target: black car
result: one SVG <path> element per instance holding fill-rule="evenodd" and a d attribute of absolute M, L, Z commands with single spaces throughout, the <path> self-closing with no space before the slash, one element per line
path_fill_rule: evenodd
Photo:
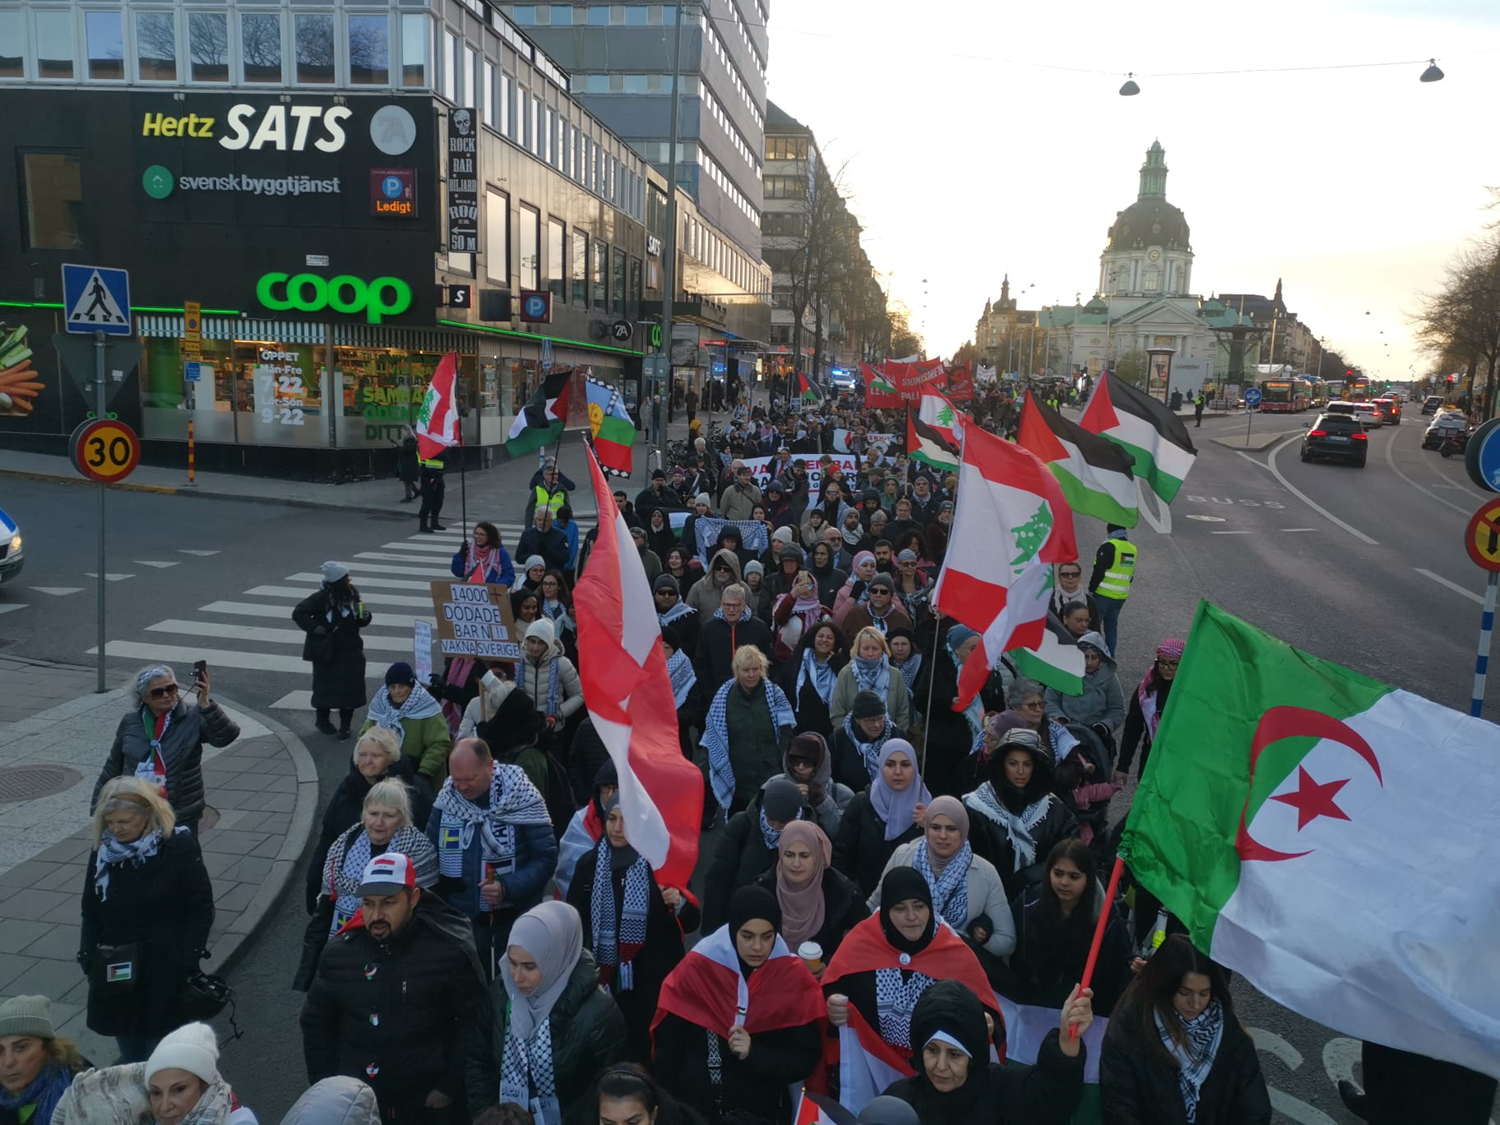
<path fill-rule="evenodd" d="M 1445 400 L 1442 396 L 1432 395 L 1426 398 L 1421 409 L 1422 415 L 1436 414 L 1439 409 L 1445 405 Z"/>
<path fill-rule="evenodd" d="M 1320 458 L 1347 460 L 1362 468 L 1367 460 L 1368 438 L 1359 417 L 1341 413 L 1324 413 L 1310 424 L 1301 446 L 1301 460 L 1307 462 Z"/>

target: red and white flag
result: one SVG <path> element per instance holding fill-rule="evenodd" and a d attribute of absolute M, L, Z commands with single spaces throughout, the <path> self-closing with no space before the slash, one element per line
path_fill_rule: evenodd
<path fill-rule="evenodd" d="M 418 441 L 418 457 L 423 460 L 436 457 L 441 450 L 462 442 L 461 423 L 455 392 L 457 358 L 455 353 L 450 353 L 442 358 L 430 383 L 418 412 L 414 426 Z"/>
<path fill-rule="evenodd" d="M 969 656 L 960 675 L 956 711 L 968 706 L 1006 649 L 1039 647 L 1043 642 L 1052 588 L 1052 565 L 1078 558 L 1072 513 L 1054 476 L 1034 453 L 973 426 L 966 426 L 960 464 L 958 499 L 944 564 L 933 595 L 933 604 L 944 614 L 981 634 L 982 641 Z"/>
<path fill-rule="evenodd" d="M 643 564 L 596 457 L 585 446 L 599 515 L 598 536 L 586 570 L 573 592 L 580 650 L 584 655 L 578 668 L 585 703 L 595 728 L 616 766 L 627 839 L 652 867 L 661 885 L 686 889 L 696 863 L 702 813 L 703 775 L 681 752 L 674 695 L 661 646 L 661 631 Z"/>

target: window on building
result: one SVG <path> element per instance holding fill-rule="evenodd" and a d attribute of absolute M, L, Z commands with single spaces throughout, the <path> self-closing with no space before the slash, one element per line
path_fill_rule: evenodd
<path fill-rule="evenodd" d="M 643 74 L 628 74 L 623 76 L 623 92 L 627 94 L 644 94 L 648 93 L 647 84 L 647 76 Z"/>
<path fill-rule="evenodd" d="M 480 104 L 478 87 L 480 71 L 479 66 L 480 56 L 477 50 L 471 48 L 464 51 L 465 66 L 464 71 L 463 85 L 464 99 L 462 104 L 470 108 L 477 109 Z"/>
<path fill-rule="evenodd" d="M 122 14 L 118 11 L 105 11 L 89 10 L 84 12 L 88 78 L 95 80 L 124 80 Z M 0 13 L 0 43 L 5 40 L 6 13 Z M 5 75 L 4 58 L 0 56 L 0 76 L 20 77 L 18 56 L 15 75 Z M 16 11 L 16 28 L 19 32 L 20 13 Z"/>
<path fill-rule="evenodd" d="M 494 111 L 495 107 L 494 73 L 495 69 L 493 63 L 486 59 L 483 63 L 482 92 L 482 118 L 486 126 L 494 128 L 496 124 Z"/>
<path fill-rule="evenodd" d="M 280 14 L 242 13 L 240 17 L 243 80 L 247 83 L 267 83 L 280 84 L 283 80 L 281 26 Z M 425 22 L 424 17 L 415 17 Z"/>
<path fill-rule="evenodd" d="M 513 79 L 502 71 L 500 78 L 500 131 L 507 137 L 514 138 L 514 114 L 513 110 L 514 96 L 514 84 Z"/>
<path fill-rule="evenodd" d="M 296 83 L 330 85 L 336 81 L 336 41 L 334 16 L 325 14 L 297 14 L 294 20 L 295 39 Z"/>
<path fill-rule="evenodd" d="M 188 47 L 191 82 L 227 82 L 229 78 L 229 45 L 228 18 L 224 13 L 190 12 L 187 17 Z"/>
<path fill-rule="evenodd" d="M 44 79 L 73 79 L 75 75 L 73 13 L 69 10 L 36 10 L 34 14 L 36 33 L 37 77 Z"/>
<path fill-rule="evenodd" d="M 628 315 L 634 319 L 639 319 L 642 296 L 642 259 L 632 256 L 630 262 L 630 281 Z"/>
<path fill-rule="evenodd" d="M 609 5 L 596 4 L 587 8 L 587 25 L 592 26 L 609 26 Z"/>
<path fill-rule="evenodd" d="M 537 5 L 511 5 L 508 14 L 512 21 L 519 26 L 534 26 L 537 22 Z"/>
<path fill-rule="evenodd" d="M 593 289 L 592 305 L 595 309 L 604 310 L 609 306 L 607 301 L 609 249 L 608 245 L 596 239 L 594 244 Z"/>
<path fill-rule="evenodd" d="M 22 46 L 26 40 L 23 30 L 24 13 L 18 9 L 0 10 L 0 78 L 25 78 Z"/>
<path fill-rule="evenodd" d="M 540 214 L 535 208 L 522 204 L 517 215 L 520 227 L 519 242 L 519 272 L 521 289 L 534 291 L 539 288 Z"/>
<path fill-rule="evenodd" d="M 351 15 L 348 19 L 348 37 L 350 80 L 351 85 L 375 85 L 384 86 L 389 84 L 390 51 L 388 16 L 359 16 Z"/>
<path fill-rule="evenodd" d="M 636 4 L 638 5 L 627 5 L 625 9 L 625 26 L 647 26 L 649 22 L 649 9 L 647 5 Z"/>
<path fill-rule="evenodd" d="M 565 226 L 561 220 L 549 216 L 548 223 L 548 243 L 546 268 L 549 289 L 557 303 L 565 303 L 567 298 L 565 277 L 567 278 L 565 256 L 566 251 Z"/>
<path fill-rule="evenodd" d="M 140 81 L 176 81 L 177 77 L 175 13 L 170 12 L 137 12 L 136 17 L 136 36 L 137 76 Z M 66 18 L 71 21 L 71 13 Z"/>
<path fill-rule="evenodd" d="M 527 127 L 528 131 L 528 148 L 535 155 L 539 154 L 541 145 L 539 134 L 542 117 L 540 100 L 536 95 L 532 95 L 529 102 Z"/>
<path fill-rule="evenodd" d="M 552 4 L 550 8 L 550 21 L 552 26 L 571 26 L 574 21 L 573 7 L 569 4 Z"/>
<path fill-rule="evenodd" d="M 544 162 L 551 164 L 553 160 L 553 145 L 555 133 L 554 123 L 555 111 L 548 105 L 539 113 L 539 121 L 541 136 L 540 155 Z"/>
<path fill-rule="evenodd" d="M 613 250 L 613 267 L 611 292 L 612 300 L 612 310 L 617 314 L 623 314 L 625 310 L 627 267 L 627 256 L 624 250 L 618 247 Z"/>
<path fill-rule="evenodd" d="M 402 32 L 402 86 L 406 88 L 424 88 L 428 85 L 431 56 L 428 37 L 431 25 L 429 18 L 424 14 L 403 14 L 401 18 Z"/>
<path fill-rule="evenodd" d="M 439 60 L 440 78 L 440 93 L 450 101 L 456 100 L 457 84 L 454 62 L 457 50 L 455 35 L 445 26 L 441 31 Z"/>
<path fill-rule="evenodd" d="M 508 288 L 510 281 L 508 234 L 509 224 L 508 197 L 503 193 L 487 188 L 485 198 L 485 275 L 490 280 Z"/>
<path fill-rule="evenodd" d="M 78 226 L 82 209 L 81 174 L 78 153 L 48 152 L 44 153 L 24 153 L 22 157 L 25 199 L 27 247 L 33 249 L 74 250 L 82 247 Z"/>
<path fill-rule="evenodd" d="M 587 308 L 589 292 L 587 272 L 589 263 L 589 239 L 587 234 L 575 227 L 572 233 L 571 288 L 571 297 L 574 304 L 581 308 Z"/>

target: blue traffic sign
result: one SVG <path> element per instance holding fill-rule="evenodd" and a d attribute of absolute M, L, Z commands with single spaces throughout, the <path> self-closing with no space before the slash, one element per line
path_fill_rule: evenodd
<path fill-rule="evenodd" d="M 62 270 L 66 332 L 84 334 L 101 331 L 108 335 L 133 336 L 128 274 L 126 270 L 88 265 L 64 264 Z"/>
<path fill-rule="evenodd" d="M 201 381 L 201 374 L 202 366 L 201 362 L 195 361 L 190 361 L 185 364 L 185 381 L 190 382 L 196 382 Z"/>
<path fill-rule="evenodd" d="M 1470 477 L 1480 488 L 1493 492 L 1500 492 L 1500 419 L 1491 419 L 1480 426 L 1469 439 L 1465 451 L 1466 468 Z"/>
<path fill-rule="evenodd" d="M 1254 407 L 1260 404 L 1262 397 L 1262 392 L 1257 388 L 1251 387 L 1246 389 L 1243 396 L 1247 407 Z"/>
<path fill-rule="evenodd" d="M 547 303 L 544 297 L 537 295 L 527 296 L 524 305 L 524 309 L 527 317 L 539 318 L 545 315 L 547 311 Z"/>

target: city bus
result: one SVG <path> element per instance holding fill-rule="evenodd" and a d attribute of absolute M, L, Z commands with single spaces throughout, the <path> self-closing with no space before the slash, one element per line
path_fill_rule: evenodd
<path fill-rule="evenodd" d="M 1288 378 L 1261 381 L 1259 385 L 1262 396 L 1260 407 L 1261 412 L 1300 412 L 1307 409 L 1311 404 L 1311 394 L 1306 384 L 1300 380 Z"/>

